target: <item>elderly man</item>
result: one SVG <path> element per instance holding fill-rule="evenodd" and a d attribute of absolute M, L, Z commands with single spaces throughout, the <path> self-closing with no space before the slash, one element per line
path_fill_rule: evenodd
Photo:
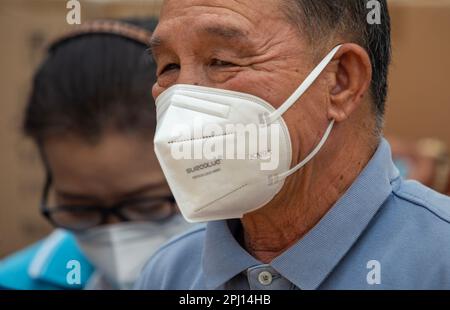
<path fill-rule="evenodd" d="M 158 128 L 155 138 L 155 147 L 159 160 L 183 214 L 189 221 L 208 221 L 207 225 L 199 227 L 172 241 L 159 250 L 148 264 L 135 288 L 147 289 L 450 289 L 450 199 L 416 183 L 402 180 L 392 162 L 390 147 L 382 137 L 383 114 L 387 91 L 387 75 L 390 58 L 390 24 L 386 1 L 378 1 L 382 23 L 369 23 L 367 1 L 327 0 L 167 0 L 163 5 L 160 22 L 154 34 L 151 45 L 158 67 L 158 79 L 152 90 L 158 107 Z M 223 137 L 228 146 L 230 133 L 182 139 L 169 129 L 183 121 L 192 129 L 191 119 L 217 124 L 258 123 L 259 128 L 270 125 L 280 125 L 269 133 L 279 144 L 278 167 L 271 171 L 254 168 L 261 158 L 234 160 L 221 156 L 212 161 L 170 158 L 169 145 Z"/>

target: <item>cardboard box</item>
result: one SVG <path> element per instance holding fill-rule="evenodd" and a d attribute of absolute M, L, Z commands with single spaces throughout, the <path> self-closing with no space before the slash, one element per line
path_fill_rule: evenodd
<path fill-rule="evenodd" d="M 450 67 L 450 0 L 427 0 L 389 1 L 391 7 L 393 46 L 393 60 L 389 82 L 390 88 L 387 106 L 386 125 L 385 133 L 403 138 L 415 140 L 422 138 L 432 137 L 440 139 L 450 146 L 450 93 L 449 89 L 450 81 L 449 75 Z"/>

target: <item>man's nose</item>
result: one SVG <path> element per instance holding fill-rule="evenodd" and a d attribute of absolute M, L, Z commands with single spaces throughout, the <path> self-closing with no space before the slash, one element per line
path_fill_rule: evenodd
<path fill-rule="evenodd" d="M 179 84 L 194 85 L 208 87 L 216 87 L 212 81 L 208 77 L 206 70 L 206 68 L 200 65 L 188 64 L 182 64 L 179 69 L 177 73 L 176 77 L 171 77 L 169 81 L 161 83 L 162 84 L 156 83 L 152 90 L 153 97 L 156 99 L 160 94 L 169 88 L 175 85 Z"/>
<path fill-rule="evenodd" d="M 203 86 L 212 86 L 210 81 L 208 79 L 205 70 L 202 66 L 198 65 L 184 65 L 186 66 L 181 66 L 179 75 L 176 83 L 179 84 L 183 84 Z"/>

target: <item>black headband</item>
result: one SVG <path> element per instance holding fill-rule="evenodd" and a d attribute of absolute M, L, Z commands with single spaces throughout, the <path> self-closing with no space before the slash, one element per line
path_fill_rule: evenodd
<path fill-rule="evenodd" d="M 152 32 L 143 28 L 124 22 L 113 20 L 98 20 L 96 21 L 87 22 L 77 27 L 73 30 L 58 37 L 49 44 L 48 51 L 54 48 L 59 44 L 76 37 L 92 34 L 111 34 L 133 40 L 146 46 L 149 44 Z"/>

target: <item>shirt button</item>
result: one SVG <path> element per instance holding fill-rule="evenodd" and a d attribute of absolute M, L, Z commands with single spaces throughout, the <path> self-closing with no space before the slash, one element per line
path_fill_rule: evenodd
<path fill-rule="evenodd" d="M 271 284 L 273 279 L 272 275 L 271 273 L 267 271 L 262 271 L 258 276 L 258 280 L 262 285 L 267 286 Z"/>

